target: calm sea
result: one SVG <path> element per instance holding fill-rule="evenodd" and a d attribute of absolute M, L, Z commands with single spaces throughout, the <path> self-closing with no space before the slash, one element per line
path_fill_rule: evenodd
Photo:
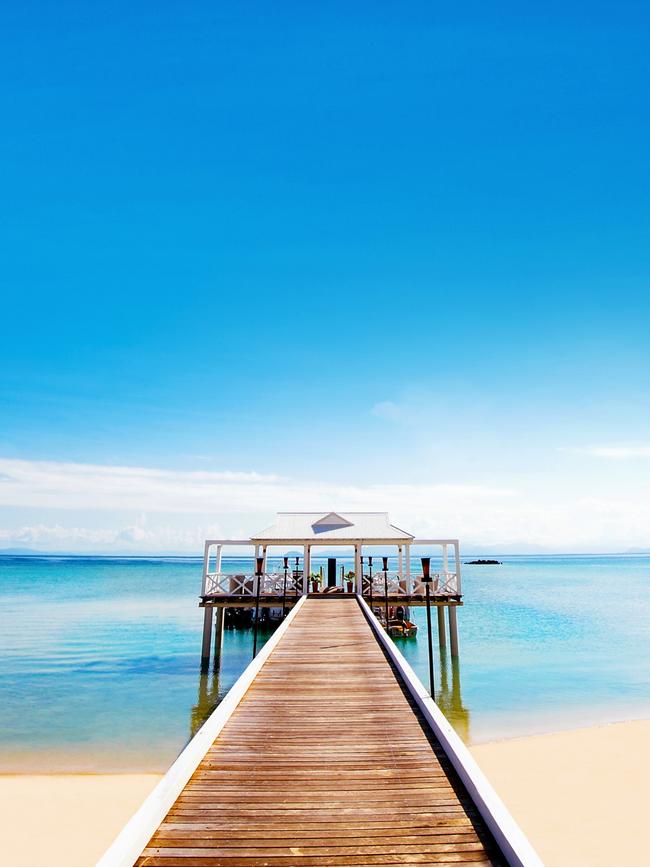
<path fill-rule="evenodd" d="M 147 559 L 35 557 L 1 557 L 0 562 L 0 771 L 165 770 L 251 659 L 251 631 L 226 631 L 220 672 L 201 676 L 199 661 L 203 613 L 197 607 L 202 565 L 197 559 Z M 437 700 L 463 737 L 471 742 L 617 720 L 650 717 L 650 556 L 504 557 L 502 566 L 465 566 L 463 576 L 465 607 L 459 611 L 460 664 L 436 655 Z M 418 608 L 412 617 L 420 624 L 419 638 L 400 641 L 401 648 L 423 681 L 427 682 L 425 612 Z M 227 571 L 243 571 L 243 561 L 228 561 Z"/>

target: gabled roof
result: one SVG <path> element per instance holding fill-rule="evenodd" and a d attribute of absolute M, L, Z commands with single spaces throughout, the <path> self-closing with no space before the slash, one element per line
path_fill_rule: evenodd
<path fill-rule="evenodd" d="M 258 543 L 270 542 L 283 543 L 302 543 L 306 542 L 325 543 L 343 543 L 356 540 L 366 543 L 409 542 L 415 537 L 390 523 L 387 512 L 302 512 L 296 513 L 280 512 L 272 525 L 251 537 L 251 541 Z"/>

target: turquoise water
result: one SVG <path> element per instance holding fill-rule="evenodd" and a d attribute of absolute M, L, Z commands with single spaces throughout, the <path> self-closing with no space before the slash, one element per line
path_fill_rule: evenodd
<path fill-rule="evenodd" d="M 226 631 L 220 672 L 199 673 L 202 612 L 197 606 L 202 564 L 197 559 L 0 558 L 0 770 L 164 770 L 251 659 L 251 631 Z M 504 557 L 502 566 L 465 566 L 463 576 L 464 607 L 459 611 L 460 663 L 455 665 L 436 650 L 437 699 L 460 733 L 470 742 L 650 715 L 650 556 L 620 557 Z M 425 610 L 414 608 L 412 618 L 420 625 L 419 638 L 398 642 L 423 681 L 427 682 Z M 230 561 L 228 571 L 243 571 L 243 563 Z"/>

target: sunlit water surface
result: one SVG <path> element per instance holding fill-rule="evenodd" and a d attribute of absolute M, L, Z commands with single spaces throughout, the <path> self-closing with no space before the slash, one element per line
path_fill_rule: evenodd
<path fill-rule="evenodd" d="M 1 557 L 0 562 L 0 771 L 165 770 L 252 658 L 252 633 L 247 630 L 226 630 L 220 672 L 199 673 L 202 612 L 197 606 L 202 563 L 194 559 L 133 559 Z M 617 557 L 504 557 L 502 566 L 465 566 L 463 576 L 464 607 L 459 611 L 460 663 L 454 663 L 435 648 L 437 701 L 463 737 L 471 742 L 650 715 L 650 556 Z M 420 625 L 418 638 L 397 642 L 420 677 L 428 682 L 425 610 L 413 609 L 412 618 Z M 251 569 L 244 561 L 223 563 L 233 573 Z"/>

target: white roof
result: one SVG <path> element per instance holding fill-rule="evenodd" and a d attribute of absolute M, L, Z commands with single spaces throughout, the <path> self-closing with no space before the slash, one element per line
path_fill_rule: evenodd
<path fill-rule="evenodd" d="M 306 542 L 340 544 L 353 540 L 376 543 L 398 541 L 409 542 L 415 537 L 391 524 L 387 512 L 280 512 L 272 525 L 251 537 L 252 542 L 268 542 L 299 543 Z"/>

